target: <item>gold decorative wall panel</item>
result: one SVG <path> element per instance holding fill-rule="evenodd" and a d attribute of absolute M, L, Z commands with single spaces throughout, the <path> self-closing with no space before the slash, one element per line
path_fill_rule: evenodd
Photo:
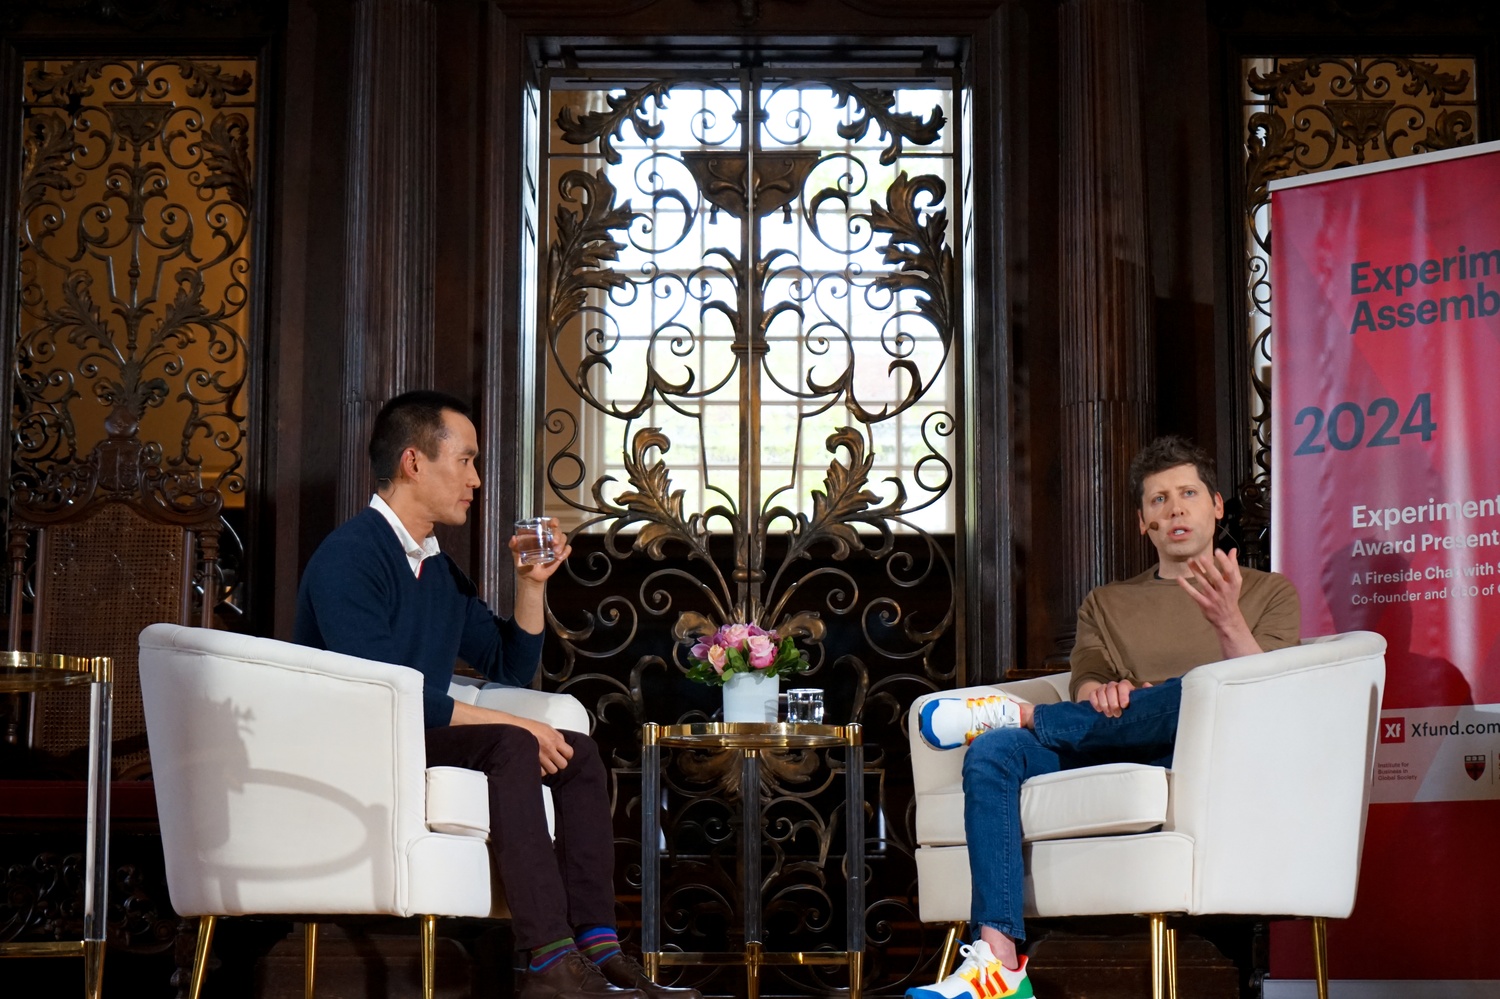
<path fill-rule="evenodd" d="M 229 506 L 242 503 L 246 485 L 246 386 L 250 319 L 256 94 L 255 60 L 151 59 L 40 60 L 26 62 L 23 111 L 24 161 L 20 195 L 20 313 L 14 349 L 12 501 L 33 512 L 86 502 L 95 487 L 109 489 L 126 466 L 102 467 L 94 447 L 107 439 L 135 439 L 146 451 L 144 464 L 129 463 L 157 477 L 155 494 L 167 510 L 188 511 L 201 505 L 203 490 L 216 491 Z"/>

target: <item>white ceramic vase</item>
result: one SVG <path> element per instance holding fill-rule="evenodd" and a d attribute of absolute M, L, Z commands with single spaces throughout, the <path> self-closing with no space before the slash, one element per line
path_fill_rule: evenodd
<path fill-rule="evenodd" d="M 732 673 L 723 687 L 723 721 L 730 722 L 773 723 L 777 722 L 779 679 L 760 671 Z"/>

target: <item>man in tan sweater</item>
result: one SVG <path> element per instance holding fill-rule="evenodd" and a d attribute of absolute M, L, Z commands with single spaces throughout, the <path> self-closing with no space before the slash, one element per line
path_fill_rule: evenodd
<path fill-rule="evenodd" d="M 972 919 L 980 934 L 955 973 L 932 986 L 908 990 L 908 999 L 1028 999 L 1033 993 L 1016 943 L 1024 939 L 1022 846 L 1019 810 L 1020 786 L 1032 776 L 1106 762 L 1138 762 L 1170 765 L 1180 700 L 1180 676 L 1198 665 L 1294 645 L 1299 639 L 1300 609 L 1295 589 L 1285 577 L 1238 566 L 1234 551 L 1214 550 L 1215 524 L 1224 513 L 1212 462 L 1202 450 L 1178 437 L 1160 437 L 1132 460 L 1130 478 L 1139 529 L 1157 549 L 1158 565 L 1139 576 L 1093 589 L 1079 610 L 1077 637 L 1071 660 L 1071 703 L 1032 706 L 1003 696 L 935 699 L 925 704 L 920 719 L 921 735 L 933 746 L 944 749 L 971 744 L 964 761 L 965 819 L 973 885 Z"/>

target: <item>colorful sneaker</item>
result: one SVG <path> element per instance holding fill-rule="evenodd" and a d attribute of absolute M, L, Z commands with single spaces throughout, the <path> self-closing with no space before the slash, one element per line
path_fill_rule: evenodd
<path fill-rule="evenodd" d="M 961 946 L 960 952 L 965 958 L 953 974 L 931 986 L 907 989 L 906 999 L 1031 999 L 1034 995 L 1026 970 L 1026 957 L 1020 957 L 1020 967 L 1014 970 L 1008 969 L 994 956 L 985 941 L 977 940 L 974 944 Z"/>
<path fill-rule="evenodd" d="M 1020 704 L 1005 694 L 995 694 L 981 697 L 963 698 L 937 698 L 926 702 L 920 712 L 920 732 L 925 741 L 935 749 L 946 750 L 966 746 L 981 734 L 994 728 L 1016 728 L 1021 726 Z"/>

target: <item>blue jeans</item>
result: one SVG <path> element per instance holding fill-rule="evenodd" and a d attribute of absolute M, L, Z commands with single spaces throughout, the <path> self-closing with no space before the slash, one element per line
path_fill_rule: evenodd
<path fill-rule="evenodd" d="M 1037 705 L 1032 729 L 995 729 L 980 736 L 970 745 L 963 764 L 965 820 L 972 880 L 971 920 L 978 926 L 991 926 L 1017 941 L 1024 940 L 1024 874 L 1019 804 L 1021 784 L 1031 777 L 1079 767 L 1111 762 L 1137 762 L 1170 767 L 1181 696 L 1180 680 L 1175 679 L 1131 692 L 1129 705 L 1117 719 L 1098 712 L 1087 701 Z"/>

